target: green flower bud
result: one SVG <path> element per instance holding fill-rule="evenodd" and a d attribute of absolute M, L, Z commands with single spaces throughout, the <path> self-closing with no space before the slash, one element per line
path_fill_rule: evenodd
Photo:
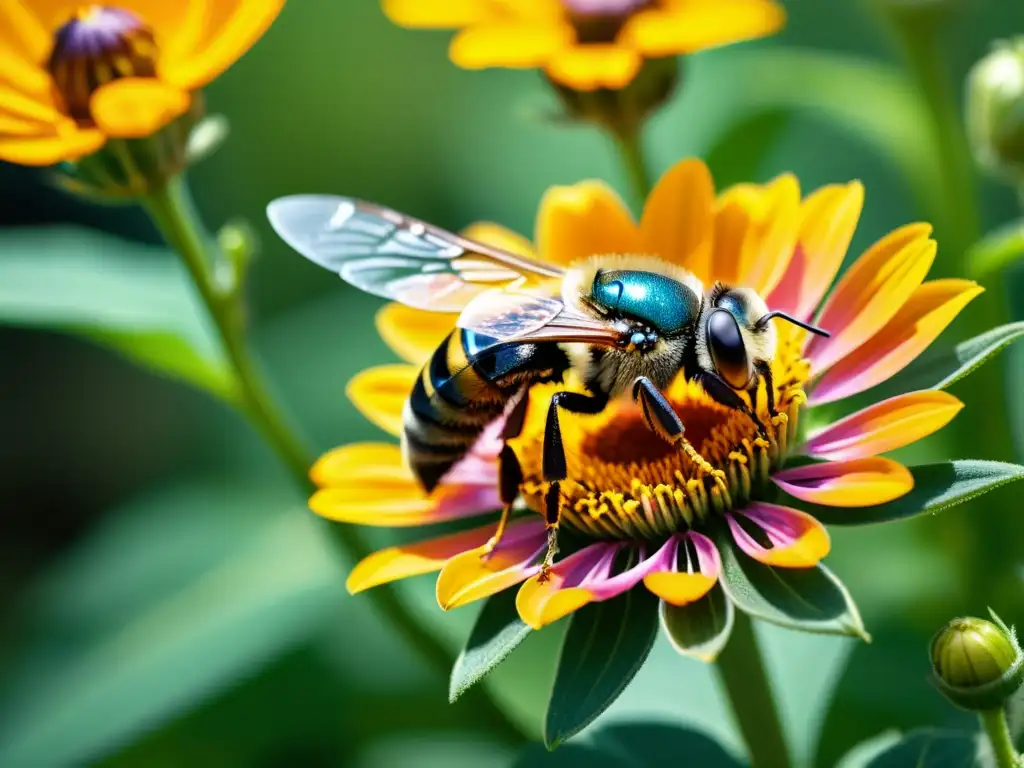
<path fill-rule="evenodd" d="M 955 706 L 972 711 L 983 711 L 1000 707 L 1024 683 L 1024 657 L 1013 630 L 992 614 L 995 623 L 975 618 L 959 618 L 952 621 L 934 637 L 931 646 L 931 658 L 935 685 Z"/>
<path fill-rule="evenodd" d="M 968 76 L 967 97 L 967 130 L 972 149 L 977 162 L 992 173 L 1015 183 L 1024 182 L 1024 38 L 996 43 L 992 51 L 974 66 Z"/>

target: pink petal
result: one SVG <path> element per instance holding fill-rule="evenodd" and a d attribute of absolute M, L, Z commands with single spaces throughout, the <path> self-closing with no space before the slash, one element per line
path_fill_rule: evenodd
<path fill-rule="evenodd" d="M 830 545 L 828 533 L 815 518 L 801 511 L 778 505 L 754 502 L 742 510 L 727 515 L 728 523 L 736 545 L 749 556 L 768 566 L 793 568 L 812 567 L 827 555 Z M 738 520 L 740 516 L 759 527 L 772 546 L 764 546 L 745 529 Z"/>
<path fill-rule="evenodd" d="M 789 495 L 807 502 L 839 507 L 856 507 L 871 506 L 887 502 L 904 495 L 913 488 L 913 477 L 904 466 L 887 458 L 874 457 L 813 464 L 775 472 L 772 480 Z"/>
<path fill-rule="evenodd" d="M 644 578 L 645 587 L 666 602 L 675 605 L 684 605 L 698 600 L 706 595 L 717 581 L 721 570 L 721 561 L 717 548 L 709 538 L 696 532 L 674 535 L 656 556 L 660 562 L 659 566 Z M 691 544 L 696 554 L 695 563 L 686 544 Z M 684 556 L 685 570 L 680 570 L 680 555 Z"/>

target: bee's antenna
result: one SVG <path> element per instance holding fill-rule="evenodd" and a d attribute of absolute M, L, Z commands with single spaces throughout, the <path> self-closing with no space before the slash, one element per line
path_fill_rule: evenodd
<path fill-rule="evenodd" d="M 821 328 L 802 321 L 782 311 L 771 311 L 765 315 L 755 323 L 755 328 L 762 331 L 767 325 L 769 321 L 775 318 L 783 319 L 814 334 L 827 338 L 832 334 Z"/>

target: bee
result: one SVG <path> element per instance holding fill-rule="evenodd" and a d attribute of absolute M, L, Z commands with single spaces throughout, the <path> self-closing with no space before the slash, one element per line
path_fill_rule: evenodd
<path fill-rule="evenodd" d="M 711 399 L 747 415 L 763 435 L 765 430 L 755 406 L 760 385 L 765 383 L 768 413 L 776 416 L 771 366 L 777 341 L 772 319 L 781 318 L 823 337 L 829 333 L 780 311 L 770 311 L 764 300 L 750 288 L 717 283 L 708 289 L 689 271 L 653 256 L 596 255 L 563 269 L 477 242 L 384 207 L 343 196 L 299 195 L 274 200 L 267 212 L 275 231 L 296 251 L 362 290 L 422 310 L 460 313 L 455 327 L 424 366 L 404 407 L 402 449 L 406 462 L 427 493 L 433 490 L 476 442 L 486 426 L 505 415 L 499 464 L 499 492 L 504 510 L 496 532 L 484 550 L 486 556 L 499 543 L 524 480 L 519 461 L 508 443 L 522 432 L 530 387 L 562 379 L 573 369 L 587 392 L 559 391 L 551 397 L 546 416 L 542 454 L 548 546 L 540 574 L 545 578 L 556 553 L 561 500 L 560 485 L 568 475 L 558 413 L 597 414 L 614 398 L 632 397 L 653 433 L 685 453 L 712 482 L 723 483 L 724 473 L 705 460 L 685 437 L 685 426 L 662 392 L 679 373 L 700 383 Z"/>

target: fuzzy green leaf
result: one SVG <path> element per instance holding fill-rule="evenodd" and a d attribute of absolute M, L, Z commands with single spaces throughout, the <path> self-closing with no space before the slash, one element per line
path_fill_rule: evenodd
<path fill-rule="evenodd" d="M 1016 322 L 997 327 L 948 349 L 934 353 L 914 363 L 885 386 L 885 392 L 907 392 L 927 389 L 938 390 L 946 389 L 976 370 L 1013 342 L 1024 336 L 1024 322 Z"/>
<path fill-rule="evenodd" d="M 841 508 L 809 504 L 790 499 L 786 502 L 799 507 L 827 525 L 859 525 L 892 521 L 927 513 L 936 513 L 972 499 L 1005 484 L 1024 479 L 1024 466 L 999 462 L 976 460 L 958 460 L 908 468 L 914 479 L 914 488 L 902 497 L 887 503 L 868 507 L 852 508 Z"/>
<path fill-rule="evenodd" d="M 205 311 L 195 296 L 185 271 L 174 255 L 161 248 L 131 242 L 85 229 L 64 226 L 41 229 L 13 229 L 0 233 L 0 323 L 15 326 L 53 329 L 76 334 L 115 350 L 139 364 L 163 374 L 192 383 L 227 399 L 231 396 L 233 380 L 206 320 Z"/>
<path fill-rule="evenodd" d="M 857 749 L 842 761 L 841 768 L 905 768 L 910 765 L 919 768 L 972 768 L 977 765 L 978 748 L 974 740 L 969 734 L 933 729 L 921 729 L 908 734 L 901 739 L 895 739 L 887 735 L 876 744 L 865 745 L 866 749 Z"/>
<path fill-rule="evenodd" d="M 660 610 L 661 624 L 672 646 L 681 654 L 691 656 L 706 662 L 713 662 L 725 646 L 731 633 L 735 614 L 732 603 L 726 597 L 720 585 L 716 584 L 709 593 L 699 600 L 683 606 L 677 606 L 662 602 Z"/>
<path fill-rule="evenodd" d="M 764 565 L 738 550 L 727 532 L 720 530 L 716 538 L 723 563 L 721 582 L 726 594 L 736 607 L 752 616 L 786 627 L 808 632 L 854 636 L 869 640 L 857 608 L 847 590 L 834 574 L 822 565 L 811 568 L 778 568 Z"/>
<path fill-rule="evenodd" d="M 644 588 L 638 587 L 610 600 L 591 604 L 577 611 L 573 616 L 562 647 L 545 721 L 544 742 L 550 750 L 580 731 L 608 708 L 636 675 L 651 650 L 658 631 L 658 599 Z"/>
<path fill-rule="evenodd" d="M 449 699 L 452 703 L 505 659 L 532 631 L 519 617 L 516 608 L 516 590 L 505 590 L 488 598 L 478 616 L 465 646 L 454 663 L 450 683 Z"/>

